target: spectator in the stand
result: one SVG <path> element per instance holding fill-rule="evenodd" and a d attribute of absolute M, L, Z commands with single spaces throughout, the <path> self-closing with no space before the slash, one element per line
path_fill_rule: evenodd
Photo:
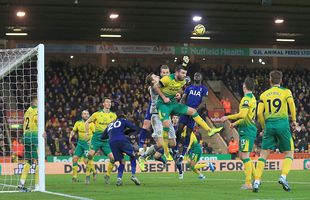
<path fill-rule="evenodd" d="M 13 154 L 17 156 L 18 158 L 22 158 L 24 155 L 24 146 L 22 142 L 21 138 L 17 139 L 14 139 L 12 143 L 12 148 Z"/>
<path fill-rule="evenodd" d="M 231 103 L 229 99 L 228 98 L 224 98 L 224 96 L 221 101 L 222 104 L 226 115 L 231 113 Z"/>
<path fill-rule="evenodd" d="M 236 159 L 239 149 L 239 147 L 238 142 L 233 138 L 235 137 L 231 137 L 228 147 L 228 151 L 231 155 L 232 159 Z"/>
<path fill-rule="evenodd" d="M 202 144 L 203 149 L 203 153 L 206 154 L 212 154 L 213 150 L 213 147 L 212 149 L 211 144 L 204 141 Z"/>
<path fill-rule="evenodd" d="M 297 145 L 298 152 L 299 152 L 303 153 L 308 152 L 308 144 L 306 140 L 306 138 L 302 138 L 304 139 L 299 139 Z"/>

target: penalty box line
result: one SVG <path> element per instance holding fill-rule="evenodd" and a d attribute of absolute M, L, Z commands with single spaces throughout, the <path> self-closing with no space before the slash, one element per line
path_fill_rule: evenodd
<path fill-rule="evenodd" d="M 44 191 L 43 193 L 45 193 L 53 195 L 61 196 L 70 198 L 74 199 L 85 200 L 92 200 L 94 199 L 84 197 L 76 196 L 71 195 L 67 194 L 60 193 L 48 191 Z"/>

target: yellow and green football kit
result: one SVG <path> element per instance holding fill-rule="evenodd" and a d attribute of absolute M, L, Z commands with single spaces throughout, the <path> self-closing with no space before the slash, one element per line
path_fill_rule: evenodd
<path fill-rule="evenodd" d="M 256 135 L 257 135 L 257 129 L 254 121 L 256 110 L 256 102 L 257 104 L 255 97 L 252 93 L 247 93 L 241 100 L 239 107 L 239 113 L 232 115 L 227 115 L 228 119 L 233 120 L 239 120 L 235 123 L 238 125 L 239 141 L 239 151 L 244 152 L 250 152 L 252 151 Z"/>
<path fill-rule="evenodd" d="M 258 112 L 259 120 L 262 125 L 264 129 L 264 132 L 262 144 L 262 149 L 275 149 L 277 144 L 281 152 L 294 150 L 294 145 L 291 132 L 289 123 L 288 106 L 289 105 L 293 121 L 296 121 L 296 115 L 295 106 L 291 91 L 288 89 L 281 87 L 274 86 L 267 90 L 261 94 L 259 103 L 258 108 Z M 263 112 L 263 117 L 261 116 Z"/>
<path fill-rule="evenodd" d="M 23 134 L 24 143 L 25 147 L 25 158 L 29 160 L 30 159 L 38 159 L 37 149 L 38 143 L 38 111 L 37 107 L 33 106 L 32 106 L 28 108 L 24 115 Z"/>
<path fill-rule="evenodd" d="M 95 127 L 94 123 L 90 123 L 89 129 L 89 133 L 87 137 L 85 135 L 86 134 L 85 127 L 85 121 L 83 120 L 78 120 L 74 125 L 73 130 L 74 132 L 78 132 L 78 140 L 77 145 L 74 152 L 74 155 L 80 157 L 84 156 L 85 157 L 87 156 L 89 149 L 89 143 L 88 145 L 89 140 L 91 140 L 94 130 L 95 132 Z M 86 137 L 86 139 L 84 138 Z"/>
<path fill-rule="evenodd" d="M 110 111 L 108 112 L 103 111 L 105 110 L 99 110 L 91 115 L 90 120 L 91 118 L 91 122 L 94 122 L 95 126 L 95 130 L 92 137 L 91 142 L 90 149 L 94 150 L 96 153 L 100 148 L 103 152 L 103 153 L 107 155 L 111 153 L 110 145 L 109 144 L 108 140 L 103 140 L 102 141 L 101 136 L 106 127 L 117 118 L 116 114 Z"/>

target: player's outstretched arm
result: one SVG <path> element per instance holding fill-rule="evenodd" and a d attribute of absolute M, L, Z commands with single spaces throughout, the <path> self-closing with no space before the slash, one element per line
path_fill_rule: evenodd
<path fill-rule="evenodd" d="M 225 116 L 224 116 L 221 118 L 221 122 L 223 122 L 229 119 L 230 120 L 245 119 L 249 111 L 249 108 L 242 108 L 239 112 L 239 113 L 231 115 Z"/>

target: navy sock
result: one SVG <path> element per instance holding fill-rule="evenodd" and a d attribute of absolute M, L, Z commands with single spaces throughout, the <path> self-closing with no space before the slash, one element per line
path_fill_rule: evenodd
<path fill-rule="evenodd" d="M 122 178 L 124 170 L 124 167 L 125 165 L 121 163 L 120 164 L 118 167 L 118 176 L 116 177 L 121 178 Z"/>
<path fill-rule="evenodd" d="M 157 158 L 154 159 L 161 162 L 164 164 L 166 164 L 166 161 L 161 157 Z"/>
<path fill-rule="evenodd" d="M 135 175 L 136 171 L 136 158 L 135 157 L 131 157 L 130 160 L 131 165 L 131 169 L 132 175 Z"/>
<path fill-rule="evenodd" d="M 158 150 L 157 148 L 157 152 L 161 153 L 163 156 L 164 152 L 164 149 L 163 148 L 159 148 Z"/>
<path fill-rule="evenodd" d="M 182 164 L 176 164 L 177 168 L 179 172 L 179 174 L 182 174 Z"/>
<path fill-rule="evenodd" d="M 139 134 L 140 135 L 139 138 L 139 148 L 143 148 L 147 135 L 147 131 L 148 132 L 146 129 L 142 128 L 141 127 Z"/>
<path fill-rule="evenodd" d="M 188 146 L 190 142 L 190 136 L 186 136 L 184 140 L 183 148 L 182 155 L 184 156 L 186 154 L 188 147 Z"/>

